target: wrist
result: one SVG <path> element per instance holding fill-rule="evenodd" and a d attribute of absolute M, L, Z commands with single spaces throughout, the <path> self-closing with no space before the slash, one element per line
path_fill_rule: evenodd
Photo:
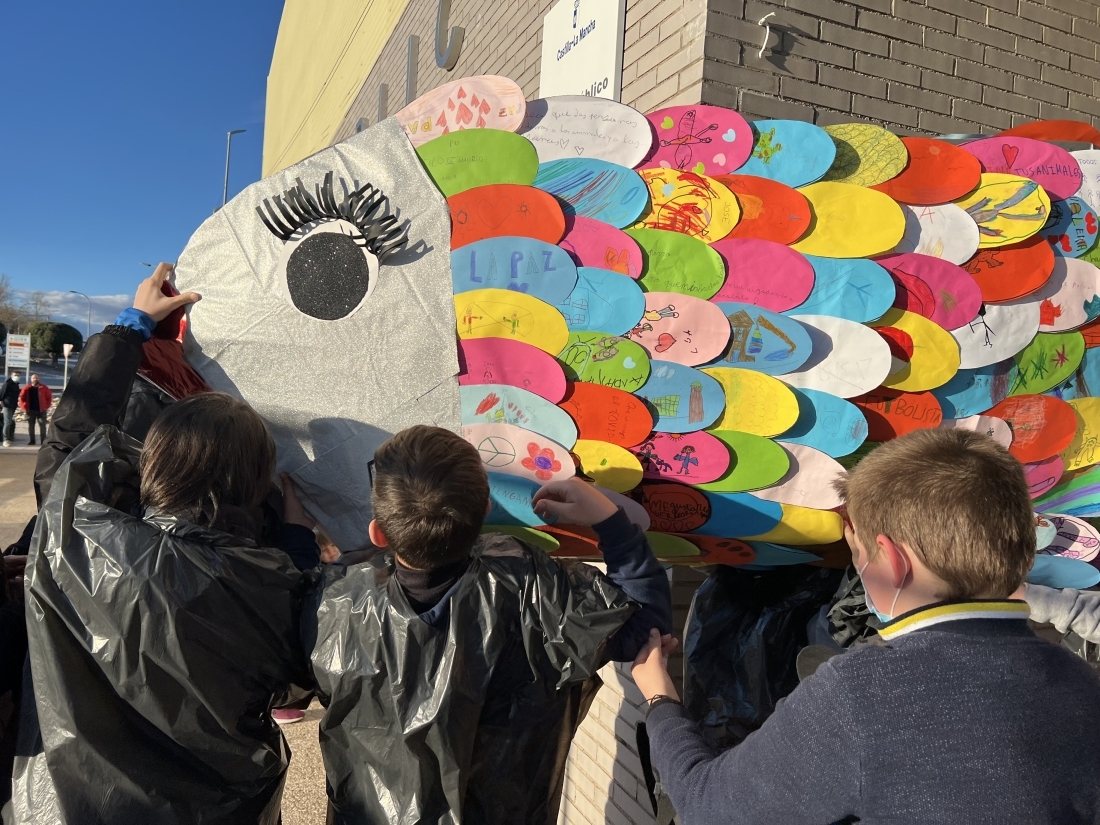
<path fill-rule="evenodd" d="M 116 319 L 115 325 L 130 328 L 140 333 L 146 342 L 150 339 L 158 323 L 148 313 L 136 307 L 132 307 L 122 311 Z"/>

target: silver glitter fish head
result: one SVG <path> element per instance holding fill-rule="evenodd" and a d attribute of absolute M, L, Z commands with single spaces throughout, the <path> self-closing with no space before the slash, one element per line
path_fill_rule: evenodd
<path fill-rule="evenodd" d="M 302 490 L 308 508 L 344 551 L 364 546 L 370 517 L 371 463 L 375 449 L 397 430 L 422 422 L 460 431 L 457 354 L 450 259 L 450 216 L 446 201 L 430 180 L 399 124 L 389 119 L 247 188 L 200 227 L 181 255 L 176 270 L 176 287 L 201 293 L 204 299 L 192 308 L 185 356 L 212 388 L 245 399 L 267 420 L 278 447 L 278 471 L 290 473 Z"/>

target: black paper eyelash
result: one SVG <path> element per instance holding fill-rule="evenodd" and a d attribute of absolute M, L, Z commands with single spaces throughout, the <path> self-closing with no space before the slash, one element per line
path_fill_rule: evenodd
<path fill-rule="evenodd" d="M 338 204 L 333 189 L 333 172 L 326 173 L 323 185 L 316 185 L 313 195 L 299 178 L 296 185 L 282 194 L 263 201 L 263 207 L 257 206 L 256 211 L 266 227 L 277 237 L 287 242 L 299 228 L 314 222 L 325 219 L 342 219 L 356 226 L 363 238 L 355 241 L 370 250 L 381 262 L 391 255 L 404 249 L 408 241 L 408 225 L 399 225 L 397 216 L 390 214 L 389 200 L 383 192 L 369 183 L 346 194 Z"/>

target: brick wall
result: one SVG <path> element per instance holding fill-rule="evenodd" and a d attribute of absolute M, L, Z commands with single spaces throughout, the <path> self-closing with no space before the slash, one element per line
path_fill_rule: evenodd
<path fill-rule="evenodd" d="M 1040 118 L 1088 120 L 1100 126 L 1100 2 L 1083 0 L 847 0 L 709 0 L 701 101 L 738 109 L 748 117 L 800 119 L 824 125 L 855 121 L 879 122 L 901 133 L 988 133 Z M 756 22 L 773 11 L 770 36 L 763 57 L 758 57 L 765 30 Z"/>
<path fill-rule="evenodd" d="M 389 116 L 404 106 L 408 36 L 419 35 L 418 88 L 420 94 L 455 78 L 483 74 L 500 74 L 514 79 L 530 99 L 538 96 L 542 45 L 541 20 L 555 0 L 453 0 L 449 25 L 465 27 L 466 34 L 460 59 L 452 73 L 437 69 L 434 56 L 436 0 L 412 0 L 333 138 L 334 143 L 351 135 L 360 117 L 369 125 L 377 122 L 379 85 L 388 84 Z M 700 102 L 707 0 L 627 0 L 622 101 L 644 112 L 674 104 Z"/>

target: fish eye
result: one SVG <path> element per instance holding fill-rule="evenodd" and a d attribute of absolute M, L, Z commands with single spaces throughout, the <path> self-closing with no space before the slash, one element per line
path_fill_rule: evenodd
<path fill-rule="evenodd" d="M 301 180 L 280 195 L 266 199 L 255 209 L 266 228 L 284 243 L 280 253 L 276 275 L 284 300 L 303 314 L 321 320 L 339 320 L 349 316 L 362 307 L 375 288 L 381 265 L 389 255 L 406 248 L 409 228 L 391 213 L 388 198 L 371 184 L 349 189 L 343 181 L 344 193 L 338 201 L 333 186 L 333 173 L 329 172 L 311 193 Z"/>
<path fill-rule="evenodd" d="M 284 245 L 280 255 L 277 273 L 278 282 L 284 299 L 305 315 L 322 320 L 337 320 L 348 317 L 362 306 L 374 291 L 379 270 L 379 262 L 356 227 L 342 219 L 311 223 L 296 231 Z"/>

